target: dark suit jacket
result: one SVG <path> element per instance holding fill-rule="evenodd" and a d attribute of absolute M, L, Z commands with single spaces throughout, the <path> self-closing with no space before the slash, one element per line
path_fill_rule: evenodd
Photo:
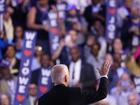
<path fill-rule="evenodd" d="M 93 86 L 93 83 L 96 84 L 96 78 L 94 70 L 92 66 L 92 65 L 89 64 L 83 61 L 82 60 L 81 68 L 80 81 L 81 84 L 82 82 L 82 86 L 86 88 L 87 87 Z"/>
<path fill-rule="evenodd" d="M 100 81 L 99 89 L 96 92 L 94 88 L 91 90 L 86 91 L 79 88 L 72 88 L 66 87 L 63 85 L 57 85 L 52 88 L 52 90 L 42 96 L 39 100 L 38 105 L 86 105 L 91 103 L 96 102 L 100 100 L 105 98 L 106 97 L 108 92 L 107 89 L 108 79 L 104 77 L 102 77 Z"/>

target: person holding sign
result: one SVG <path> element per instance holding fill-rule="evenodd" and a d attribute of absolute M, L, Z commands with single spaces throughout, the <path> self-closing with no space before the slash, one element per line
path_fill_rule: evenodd
<path fill-rule="evenodd" d="M 100 71 L 101 78 L 100 80 L 100 84 L 98 89 L 96 92 L 96 89 L 85 90 L 81 88 L 69 88 L 68 85 L 70 76 L 69 75 L 69 71 L 66 65 L 61 64 L 57 65 L 55 65 L 52 69 L 51 75 L 53 83 L 54 83 L 54 87 L 48 93 L 43 95 L 39 100 L 38 105 L 84 105 L 92 103 L 100 100 L 105 98 L 106 97 L 108 92 L 107 89 L 108 85 L 108 81 L 107 77 L 112 61 L 110 59 L 106 58 L 105 63 L 103 65 L 101 70 Z"/>
<path fill-rule="evenodd" d="M 38 87 L 38 95 L 39 97 L 43 94 L 47 92 L 52 86 L 51 77 L 50 79 L 51 69 L 51 60 L 48 54 L 44 53 L 41 58 L 41 67 L 40 68 L 35 70 L 35 71 L 32 72 L 31 79 L 31 83 L 36 84 Z"/>

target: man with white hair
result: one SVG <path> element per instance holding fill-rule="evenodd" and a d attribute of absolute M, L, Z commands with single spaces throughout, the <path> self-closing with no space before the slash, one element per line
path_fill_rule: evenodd
<path fill-rule="evenodd" d="M 106 59 L 104 64 L 103 65 L 102 70 L 101 68 L 100 73 L 101 77 L 99 87 L 97 90 L 94 87 L 96 86 L 93 86 L 93 89 L 85 90 L 81 88 L 72 88 L 68 87 L 69 81 L 69 71 L 67 67 L 68 66 L 62 65 L 64 64 L 55 65 L 52 70 L 51 74 L 53 83 L 54 83 L 54 87 L 47 93 L 42 96 L 39 100 L 38 105 L 86 105 L 91 103 L 96 102 L 100 100 L 105 98 L 107 96 L 108 90 L 107 92 L 108 85 L 108 81 L 107 77 L 109 70 L 109 69 L 111 65 L 111 61 L 108 59 Z"/>

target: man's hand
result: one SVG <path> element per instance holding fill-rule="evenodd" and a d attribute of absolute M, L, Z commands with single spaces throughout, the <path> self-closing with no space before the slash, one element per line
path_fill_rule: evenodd
<path fill-rule="evenodd" d="M 107 76 L 110 68 L 112 64 L 112 59 L 111 55 L 107 55 L 105 59 L 105 61 L 101 69 L 100 71 L 99 69 L 100 76 Z"/>

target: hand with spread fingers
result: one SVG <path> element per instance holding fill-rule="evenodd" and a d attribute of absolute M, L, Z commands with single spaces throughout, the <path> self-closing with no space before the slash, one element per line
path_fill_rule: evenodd
<path fill-rule="evenodd" d="M 100 72 L 100 76 L 107 76 L 110 68 L 112 64 L 112 57 L 109 55 L 107 55 L 104 63 L 100 71 L 98 72 Z"/>

